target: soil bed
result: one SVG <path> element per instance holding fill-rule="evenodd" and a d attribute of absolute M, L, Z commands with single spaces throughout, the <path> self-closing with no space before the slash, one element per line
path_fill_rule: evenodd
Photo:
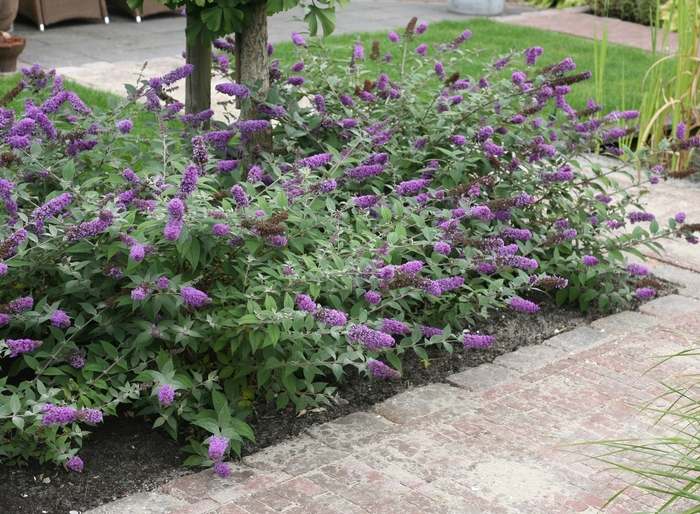
<path fill-rule="evenodd" d="M 107 418 L 86 437 L 80 455 L 86 464 L 83 473 L 76 473 L 50 463 L 40 465 L 34 461 L 24 468 L 0 467 L 0 514 L 21 513 L 44 514 L 77 514 L 136 492 L 152 490 L 177 477 L 200 471 L 200 468 L 184 468 L 182 464 L 188 455 L 180 451 L 180 445 L 163 431 L 150 429 L 152 421 L 130 417 L 125 413 L 120 417 Z M 412 351 L 403 355 L 403 377 L 396 380 L 370 380 L 352 371 L 338 388 L 339 401 L 332 408 L 297 416 L 293 408 L 277 412 L 273 405 L 260 405 L 248 421 L 256 434 L 256 443 L 247 443 L 243 448 L 244 456 L 297 435 L 311 425 L 323 423 L 354 412 L 366 410 L 373 405 L 413 387 L 442 382 L 451 374 L 491 361 L 499 355 L 513 351 L 522 346 L 538 344 L 555 334 L 581 326 L 608 314 L 595 311 L 583 314 L 574 306 L 557 307 L 552 299 L 542 293 L 528 298 L 540 305 L 540 311 L 531 315 L 508 310 L 493 313 L 490 319 L 472 331 L 496 336 L 497 343 L 488 349 L 468 350 L 456 347 L 453 356 L 436 349 L 428 350 L 430 365 L 426 366 Z M 661 296 L 676 292 L 675 286 L 667 282 L 656 293 Z M 634 310 L 639 306 L 637 302 L 629 307 Z"/>

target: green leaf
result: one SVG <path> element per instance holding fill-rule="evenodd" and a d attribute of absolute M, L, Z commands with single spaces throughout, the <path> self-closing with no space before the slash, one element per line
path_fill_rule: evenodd
<path fill-rule="evenodd" d="M 13 394 L 10 400 L 10 408 L 12 413 L 15 414 L 19 413 L 21 409 L 21 402 L 19 396 L 15 394 Z"/>
<path fill-rule="evenodd" d="M 269 325 L 267 328 L 267 335 L 265 343 L 265 346 L 271 345 L 275 345 L 279 340 L 281 332 L 279 326 L 275 325 Z"/>
<path fill-rule="evenodd" d="M 217 6 L 202 10 L 200 16 L 201 21 L 206 25 L 208 29 L 215 32 L 218 31 L 221 25 L 223 13 L 221 8 Z"/>
<path fill-rule="evenodd" d="M 317 15 L 313 9 L 311 9 L 304 18 L 304 21 L 308 24 L 309 30 L 311 37 L 315 37 L 317 33 L 318 27 Z"/>
<path fill-rule="evenodd" d="M 402 372 L 402 363 L 400 359 L 395 353 L 391 352 L 387 352 L 385 355 L 386 358 L 393 367 L 397 369 L 401 374 Z"/>
<path fill-rule="evenodd" d="M 24 418 L 17 416 L 11 418 L 12 422 L 20 431 L 23 430 L 25 422 L 24 423 Z"/>
<path fill-rule="evenodd" d="M 314 6 L 311 7 L 316 10 L 316 17 L 320 22 L 323 28 L 324 37 L 326 37 L 333 33 L 336 25 L 336 14 L 334 8 L 321 9 Z"/>
<path fill-rule="evenodd" d="M 68 181 L 72 180 L 75 174 L 75 164 L 73 160 L 69 160 L 63 168 L 62 171 L 62 178 Z"/>

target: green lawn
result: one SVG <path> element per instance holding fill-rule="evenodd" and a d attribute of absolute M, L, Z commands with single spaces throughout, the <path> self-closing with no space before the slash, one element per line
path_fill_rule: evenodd
<path fill-rule="evenodd" d="M 578 70 L 594 71 L 594 41 L 586 39 L 537 29 L 504 24 L 486 19 L 472 19 L 461 22 L 446 21 L 431 24 L 426 33 L 418 37 L 410 44 L 411 50 L 423 42 L 428 45 L 429 55 L 435 52 L 432 45 L 451 41 L 466 29 L 471 29 L 473 36 L 462 48 L 482 51 L 475 60 L 480 63 L 491 63 L 514 47 L 519 51 L 529 47 L 541 46 L 545 51 L 538 61 L 538 65 L 546 65 L 570 57 L 578 64 Z M 604 110 L 637 109 L 641 102 L 641 84 L 646 72 L 653 62 L 651 53 L 645 51 L 618 45 L 609 45 L 605 73 Z M 373 40 L 379 40 L 382 54 L 393 51 L 398 53 L 398 45 L 389 42 L 386 31 L 332 36 L 326 39 L 324 46 L 338 48 L 331 53 L 348 59 L 355 41 L 359 37 L 368 56 Z M 594 79 L 574 85 L 568 99 L 573 108 L 582 108 L 588 99 L 594 96 Z M 283 65 L 290 65 L 297 61 L 295 48 L 290 41 L 275 45 L 275 55 Z M 478 78 L 482 75 L 483 64 L 463 62 L 460 70 L 462 74 Z M 396 32 L 401 35 L 404 29 L 397 26 Z"/>
<path fill-rule="evenodd" d="M 73 91 L 83 100 L 88 107 L 98 107 L 102 110 L 108 110 L 108 98 L 114 95 L 83 86 L 71 80 L 64 79 L 64 88 L 68 90 Z M 0 76 L 0 97 L 17 85 L 18 81 L 23 77 L 20 72 L 14 75 L 4 76 Z M 24 95 L 22 95 L 22 99 L 13 101 L 8 107 L 15 109 L 16 112 L 24 112 Z"/>

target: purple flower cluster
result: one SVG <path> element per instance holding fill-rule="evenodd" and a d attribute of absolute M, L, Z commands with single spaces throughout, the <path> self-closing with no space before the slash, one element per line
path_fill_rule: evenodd
<path fill-rule="evenodd" d="M 97 219 L 89 222 L 84 222 L 77 226 L 69 227 L 66 231 L 66 238 L 71 242 L 88 237 L 94 236 L 106 230 L 112 223 L 114 215 L 111 211 L 105 210 L 101 210 Z"/>
<path fill-rule="evenodd" d="M 166 240 L 171 241 L 176 241 L 179 237 L 181 231 L 184 224 L 183 219 L 185 209 L 182 201 L 178 198 L 173 198 L 168 204 L 168 210 L 170 217 L 166 225 L 164 235 Z"/>
<path fill-rule="evenodd" d="M 400 378 L 401 374 L 396 370 L 388 366 L 380 361 L 373 359 L 367 360 L 367 367 L 370 372 L 372 376 L 380 378 Z"/>
<path fill-rule="evenodd" d="M 79 457 L 75 457 L 69 458 L 67 462 L 66 461 L 66 466 L 70 469 L 77 472 L 81 472 L 84 468 L 84 464 L 83 460 Z"/>
<path fill-rule="evenodd" d="M 532 313 L 540 310 L 539 306 L 532 302 L 518 297 L 512 297 L 509 306 L 510 309 L 522 312 Z"/>
<path fill-rule="evenodd" d="M 574 176 L 574 173 L 569 165 L 566 165 L 561 168 L 555 172 L 545 173 L 541 173 L 541 180 L 543 184 L 549 184 L 557 182 L 563 182 L 573 180 Z"/>
<path fill-rule="evenodd" d="M 292 32 L 292 35 L 291 35 L 293 43 L 296 45 L 294 46 L 299 46 L 308 47 L 308 45 L 302 37 L 301 35 L 300 35 L 296 32 Z"/>
<path fill-rule="evenodd" d="M 434 251 L 440 254 L 445 255 L 449 255 L 451 251 L 451 246 L 447 243 L 443 242 L 439 242 L 434 245 Z"/>
<path fill-rule="evenodd" d="M 681 224 L 685 222 L 686 218 L 686 213 L 682 212 L 679 212 L 674 218 L 674 219 L 676 222 Z"/>
<path fill-rule="evenodd" d="M 174 401 L 175 393 L 174 389 L 168 384 L 163 384 L 159 389 L 157 393 L 158 400 L 162 405 L 167 406 L 171 404 Z"/>
<path fill-rule="evenodd" d="M 593 256 L 589 255 L 583 255 L 582 260 L 583 265 L 586 266 L 593 267 L 591 266 L 596 266 L 600 263 L 599 259 Z"/>
<path fill-rule="evenodd" d="M 410 261 L 406 263 L 396 267 L 396 271 L 402 273 L 411 275 L 415 275 L 419 273 L 422 269 L 424 265 L 423 261 L 413 260 L 415 261 Z"/>
<path fill-rule="evenodd" d="M 33 211 L 32 216 L 33 214 L 34 221 L 42 221 L 59 213 L 65 209 L 72 201 L 72 195 L 69 193 L 63 193 L 60 195 L 50 200 L 46 203 Z"/>
<path fill-rule="evenodd" d="M 116 125 L 117 129 L 121 134 L 128 134 L 133 128 L 133 122 L 130 120 L 127 119 L 119 121 Z"/>
<path fill-rule="evenodd" d="M 495 342 L 495 337 L 488 335 L 468 334 L 464 334 L 462 338 L 462 343 L 464 348 L 486 348 L 492 346 Z"/>
<path fill-rule="evenodd" d="M 184 305 L 188 306 L 197 307 L 201 307 L 207 305 L 213 301 L 207 296 L 204 292 L 200 291 L 195 288 L 191 287 L 184 287 L 180 289 L 180 294 Z"/>
<path fill-rule="evenodd" d="M 21 339 L 7 339 L 6 344 L 11 351 L 9 357 L 13 358 L 20 354 L 28 353 L 34 350 L 43 344 L 43 342 L 39 340 Z"/>
<path fill-rule="evenodd" d="M 645 276 L 649 274 L 649 270 L 646 266 L 639 264 L 634 263 L 630 263 L 626 268 L 627 272 L 632 276 Z"/>
<path fill-rule="evenodd" d="M 134 171 L 129 168 L 125 168 L 122 173 L 122 177 L 128 182 L 134 184 L 138 184 L 140 183 L 140 179 L 136 174 Z"/>
<path fill-rule="evenodd" d="M 543 53 L 543 49 L 539 46 L 534 46 L 536 47 L 529 48 L 525 50 L 526 58 L 526 64 L 530 66 L 535 66 L 537 59 Z"/>
<path fill-rule="evenodd" d="M 317 305 L 308 295 L 302 294 L 297 294 L 295 298 L 295 303 L 300 309 L 308 312 L 312 312 L 316 309 Z"/>
<path fill-rule="evenodd" d="M 61 329 L 65 329 L 71 326 L 71 319 L 64 311 L 60 310 L 56 310 L 50 317 L 50 321 L 53 326 Z"/>
<path fill-rule="evenodd" d="M 347 341 L 351 343 L 358 342 L 362 342 L 369 351 L 378 351 L 382 349 L 394 346 L 395 342 L 391 335 L 360 325 L 351 324 L 346 335 Z"/>
<path fill-rule="evenodd" d="M 638 298 L 642 300 L 647 300 L 652 298 L 656 295 L 656 291 L 654 289 L 650 288 L 639 288 L 641 289 L 637 289 L 635 293 Z"/>
<path fill-rule="evenodd" d="M 313 317 L 316 321 L 324 323 L 331 326 L 344 326 L 347 322 L 347 316 L 342 312 L 338 310 L 325 308 L 321 308 L 314 313 Z"/>
<path fill-rule="evenodd" d="M 212 226 L 212 234 L 219 237 L 224 237 L 228 235 L 230 231 L 229 227 L 227 225 L 223 224 L 216 224 Z"/>
<path fill-rule="evenodd" d="M 34 304 L 34 301 L 32 297 L 22 297 L 17 299 L 10 301 L 5 308 L 6 312 L 13 314 L 17 314 L 23 312 L 32 308 Z"/>
<path fill-rule="evenodd" d="M 525 229 L 505 228 L 501 228 L 501 236 L 506 237 L 517 240 L 527 240 L 531 238 L 532 234 L 530 230 Z"/>
<path fill-rule="evenodd" d="M 371 291 L 367 291 L 364 295 L 365 300 L 369 303 L 375 305 L 380 303 L 382 299 L 381 295 L 379 293 L 369 290 Z"/>
<path fill-rule="evenodd" d="M 246 194 L 242 187 L 237 184 L 232 187 L 231 192 L 232 196 L 236 202 L 239 208 L 242 207 L 249 207 L 250 203 Z"/>
<path fill-rule="evenodd" d="M 427 187 L 433 180 L 427 179 L 416 179 L 402 182 L 398 185 L 396 189 L 396 193 L 400 195 L 405 196 L 413 195 L 417 193 L 421 190 Z"/>
<path fill-rule="evenodd" d="M 644 212 L 638 211 L 640 212 L 632 212 L 627 215 L 628 218 L 632 224 L 639 222 L 647 222 L 655 220 L 655 215 L 651 213 Z"/>
<path fill-rule="evenodd" d="M 250 90 L 246 87 L 240 84 L 232 83 L 223 83 L 215 86 L 215 89 L 220 92 L 229 96 L 240 98 L 248 98 L 250 95 Z"/>
<path fill-rule="evenodd" d="M 299 167 L 307 167 L 313 170 L 322 166 L 324 166 L 331 162 L 333 158 L 333 155 L 329 153 L 322 153 L 324 154 L 319 154 L 305 158 L 300 159 L 297 163 Z"/>
<path fill-rule="evenodd" d="M 388 334 L 397 335 L 401 335 L 409 333 L 413 330 L 403 323 L 399 321 L 387 318 L 384 318 L 383 321 L 381 331 Z"/>
<path fill-rule="evenodd" d="M 426 44 L 421 44 L 415 49 L 415 53 L 421 56 L 425 56 L 427 54 L 427 50 L 428 48 Z"/>
<path fill-rule="evenodd" d="M 217 436 L 211 436 L 210 440 L 208 453 L 212 460 L 217 461 L 221 459 L 224 455 L 228 447 L 228 441 L 225 437 Z"/>
<path fill-rule="evenodd" d="M 353 180 L 357 181 L 381 174 L 384 170 L 383 166 L 379 164 L 374 164 L 372 165 L 361 165 L 351 169 L 346 170 L 347 175 Z"/>

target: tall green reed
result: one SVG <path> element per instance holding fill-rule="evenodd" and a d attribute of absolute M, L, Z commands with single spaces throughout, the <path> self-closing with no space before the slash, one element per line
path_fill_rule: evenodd
<path fill-rule="evenodd" d="M 657 12 L 652 25 L 651 35 L 655 62 L 647 73 L 643 84 L 644 92 L 640 113 L 639 144 L 653 147 L 661 141 L 669 131 L 675 137 L 677 127 L 680 122 L 686 124 L 688 134 L 700 127 L 700 120 L 698 114 L 698 86 L 700 79 L 700 62 L 698 55 L 700 41 L 698 9 L 700 8 L 700 0 L 671 0 L 663 8 L 666 20 L 663 24 L 660 16 L 661 6 L 657 3 Z M 685 150 L 674 153 L 669 153 L 664 156 L 664 164 L 675 170 L 685 168 L 690 156 Z M 678 46 L 674 53 L 670 53 L 672 25 L 677 27 Z M 659 44 L 659 30 L 661 34 L 661 44 Z"/>

